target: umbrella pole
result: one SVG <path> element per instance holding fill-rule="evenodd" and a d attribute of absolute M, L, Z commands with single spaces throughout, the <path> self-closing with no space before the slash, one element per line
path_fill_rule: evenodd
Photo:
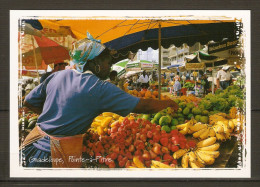
<path fill-rule="evenodd" d="M 160 101 L 161 99 L 161 23 L 159 22 L 158 38 L 158 42 L 159 54 L 159 63 L 158 72 L 159 76 L 158 79 L 159 77 L 158 92 L 158 97 Z"/>
<path fill-rule="evenodd" d="M 212 75 L 212 94 L 214 94 L 214 78 L 213 74 L 214 70 L 214 62 L 213 62 Z"/>
<path fill-rule="evenodd" d="M 37 61 L 35 49 L 34 40 L 32 34 L 31 37 L 33 48 L 34 58 L 37 72 L 38 83 L 40 83 L 39 75 Z"/>

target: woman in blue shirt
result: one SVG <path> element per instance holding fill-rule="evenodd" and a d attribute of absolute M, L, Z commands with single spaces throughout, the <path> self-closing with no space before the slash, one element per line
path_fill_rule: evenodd
<path fill-rule="evenodd" d="M 53 73 L 44 81 L 28 94 L 25 100 L 25 106 L 40 114 L 36 126 L 26 138 L 21 148 L 22 157 L 24 166 L 29 167 L 81 167 L 81 162 L 77 163 L 70 163 L 69 157 L 73 156 L 77 158 L 81 157 L 83 145 L 82 145 L 84 134 L 89 127 L 95 117 L 104 112 L 113 112 L 125 116 L 132 112 L 139 113 L 155 113 L 167 107 L 173 107 L 176 111 L 179 107 L 173 100 L 161 101 L 149 99 L 141 99 L 133 96 L 123 91 L 114 85 L 104 80 L 109 76 L 112 63 L 112 58 L 109 51 L 105 46 L 88 34 L 88 37 L 75 43 L 71 53 L 72 59 L 72 64 L 77 65 L 77 70 L 73 70 L 69 69 Z"/>

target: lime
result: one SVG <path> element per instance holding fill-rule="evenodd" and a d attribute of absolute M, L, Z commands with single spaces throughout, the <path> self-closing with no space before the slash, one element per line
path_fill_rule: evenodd
<path fill-rule="evenodd" d="M 174 126 L 178 125 L 179 123 L 177 119 L 173 118 L 171 122 L 171 125 Z"/>
<path fill-rule="evenodd" d="M 199 122 L 201 117 L 201 115 L 196 115 L 195 118 L 196 121 Z"/>
<path fill-rule="evenodd" d="M 171 126 L 171 130 L 174 130 L 178 128 L 175 126 Z"/>
<path fill-rule="evenodd" d="M 161 127 L 161 130 L 167 131 L 165 132 L 168 133 L 172 130 L 171 129 L 169 126 L 165 125 Z"/>
<path fill-rule="evenodd" d="M 183 111 L 184 116 L 185 115 L 188 115 L 190 112 L 190 110 L 187 106 Z"/>

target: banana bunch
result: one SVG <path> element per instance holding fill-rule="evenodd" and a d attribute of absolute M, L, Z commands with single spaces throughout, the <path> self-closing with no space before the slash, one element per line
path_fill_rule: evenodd
<path fill-rule="evenodd" d="M 183 124 L 179 125 L 176 126 L 176 127 L 179 131 L 181 133 L 185 135 L 187 134 L 191 134 L 192 132 L 190 129 L 190 127 L 194 125 L 196 122 L 196 121 L 193 117 L 191 120 Z"/>
<path fill-rule="evenodd" d="M 91 126 L 91 131 L 92 131 L 100 135 L 102 135 L 106 132 L 107 132 L 109 125 L 110 124 L 121 118 L 124 118 L 122 117 L 117 114 L 109 112 L 105 112 L 95 118 L 92 123 Z"/>
<path fill-rule="evenodd" d="M 209 137 L 215 137 L 218 139 L 216 140 L 225 141 L 231 138 L 231 133 L 236 132 L 234 133 L 239 133 L 241 130 L 242 129 L 241 124 L 237 119 L 230 119 L 224 118 L 228 116 L 227 115 L 223 113 L 218 113 L 220 114 L 217 114 L 210 116 L 210 123 L 208 124 L 197 123 L 189 126 L 189 132 L 191 135 L 192 133 L 194 138 L 198 138 L 202 140 L 203 140 Z"/>
<path fill-rule="evenodd" d="M 161 162 L 154 160 L 152 160 L 151 168 L 174 168 L 176 167 L 172 167 Z"/>
<path fill-rule="evenodd" d="M 219 149 L 220 145 L 219 143 L 216 143 L 216 137 L 211 137 L 197 143 L 197 144 L 196 148 L 192 149 L 181 149 L 177 151 L 173 154 L 173 158 L 176 159 L 178 159 L 182 157 L 181 164 L 183 168 L 188 168 L 189 166 L 192 168 L 202 168 L 206 166 L 207 165 L 212 165 L 215 161 L 216 158 L 220 155 L 219 151 L 216 151 Z"/>

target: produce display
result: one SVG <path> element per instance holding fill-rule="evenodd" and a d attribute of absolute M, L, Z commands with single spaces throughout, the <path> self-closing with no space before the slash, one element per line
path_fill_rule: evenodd
<path fill-rule="evenodd" d="M 99 163 L 104 164 L 111 168 L 118 167 L 127 167 L 125 168 L 134 167 L 140 168 L 147 167 L 151 167 L 155 168 L 160 167 L 171 167 L 175 168 L 178 164 L 176 159 L 173 158 L 172 154 L 180 149 L 188 149 L 196 143 L 192 140 L 188 141 L 183 134 L 182 134 L 177 130 L 172 130 L 168 133 L 160 128 L 161 126 L 150 122 L 149 120 L 143 119 L 135 119 L 126 117 L 123 121 L 119 120 L 109 124 L 109 128 L 105 134 L 100 136 L 92 131 L 88 131 L 85 142 L 86 148 L 86 153 L 93 157 L 98 157 Z M 154 160 L 158 162 L 153 162 Z"/>
<path fill-rule="evenodd" d="M 126 92 L 132 95 L 140 98 L 149 99 L 158 99 L 158 91 L 152 91 L 145 89 L 140 90 L 142 91 L 132 90 L 126 90 Z M 170 99 L 169 97 L 165 95 L 161 95 L 161 100 L 165 100 Z"/>
<path fill-rule="evenodd" d="M 18 123 L 20 131 L 22 128 L 25 129 L 33 129 L 35 126 L 37 122 L 38 118 L 38 114 L 36 114 L 29 110 L 28 108 L 24 107 L 22 108 L 20 108 L 18 112 L 19 116 L 18 115 L 19 121 Z"/>
<path fill-rule="evenodd" d="M 182 169 L 183 168 L 188 168 L 189 166 L 192 168 L 202 168 L 206 166 L 206 165 L 210 165 L 214 164 L 216 158 L 218 158 L 220 154 L 218 150 L 220 146 L 220 144 L 216 142 L 216 137 L 211 137 L 196 143 L 196 145 L 195 146 L 189 149 L 181 149 L 177 151 L 173 154 L 173 159 L 178 159 L 182 157 L 181 162 Z"/>

